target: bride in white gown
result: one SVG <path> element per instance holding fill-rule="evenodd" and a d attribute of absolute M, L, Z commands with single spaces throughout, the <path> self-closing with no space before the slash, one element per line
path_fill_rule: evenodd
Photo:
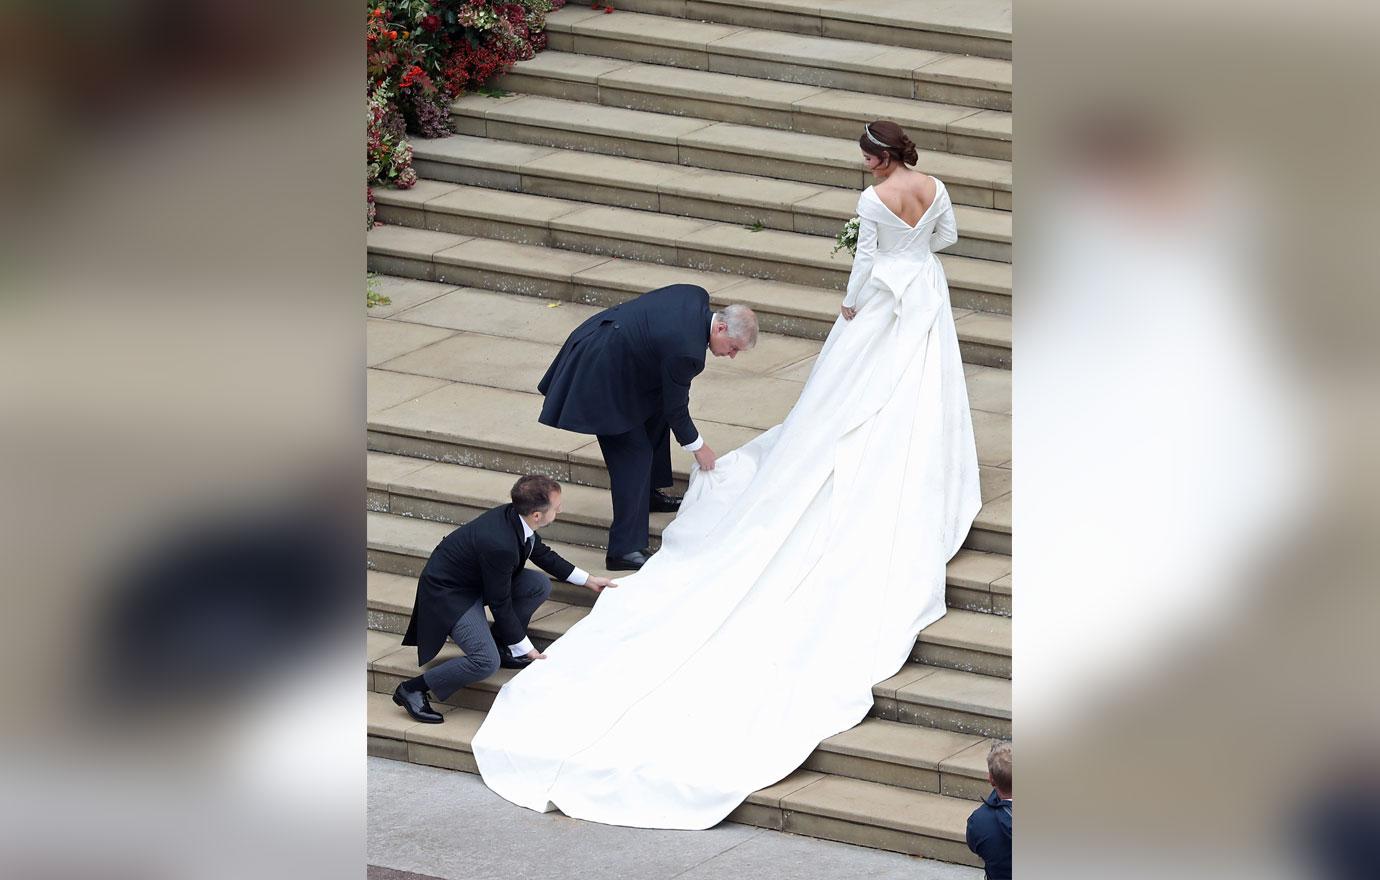
<path fill-rule="evenodd" d="M 915 162 L 915 148 L 893 122 L 868 125 L 859 145 L 894 206 L 919 218 L 908 224 L 869 186 L 858 202 L 861 232 L 843 309 L 786 421 L 718 460 L 715 470 L 693 473 L 682 509 L 650 562 L 599 597 L 593 611 L 502 689 L 472 744 L 478 766 L 488 787 L 515 804 L 609 824 L 699 830 L 717 824 L 754 791 L 773 784 L 797 769 L 821 740 L 861 722 L 873 704 L 872 685 L 898 672 L 920 630 L 945 614 L 945 563 L 959 549 L 980 506 L 978 467 L 963 372 L 944 271 L 934 252 L 958 240 L 951 204 L 943 183 L 904 167 Z"/>

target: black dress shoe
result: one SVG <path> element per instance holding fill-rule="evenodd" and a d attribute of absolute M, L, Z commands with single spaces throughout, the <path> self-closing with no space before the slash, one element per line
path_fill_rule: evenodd
<path fill-rule="evenodd" d="M 635 551 L 619 556 L 606 556 L 606 568 L 611 571 L 631 571 L 640 570 L 650 557 L 643 551 Z"/>
<path fill-rule="evenodd" d="M 514 657 L 508 647 L 503 645 L 499 642 L 496 634 L 491 627 L 490 631 L 498 652 L 500 667 L 504 668 L 521 669 L 531 664 L 533 661 L 524 656 L 522 657 Z"/>
<path fill-rule="evenodd" d="M 660 490 L 653 490 L 651 494 L 649 508 L 651 512 L 678 512 L 682 504 L 682 499 L 677 497 L 671 496 L 666 494 Z"/>
<path fill-rule="evenodd" d="M 444 717 L 433 709 L 430 705 L 425 691 L 418 691 L 407 689 L 400 684 L 393 695 L 393 701 L 398 705 L 403 707 L 414 720 L 426 723 L 440 723 L 444 722 Z"/>
<path fill-rule="evenodd" d="M 533 661 L 526 656 L 520 657 L 514 657 L 509 650 L 501 648 L 499 652 L 499 661 L 502 668 L 520 669 L 525 668 L 530 665 Z"/>

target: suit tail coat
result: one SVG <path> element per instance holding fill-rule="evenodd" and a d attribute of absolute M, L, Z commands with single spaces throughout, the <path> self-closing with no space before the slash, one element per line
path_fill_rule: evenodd
<path fill-rule="evenodd" d="M 549 426 L 585 434 L 618 435 L 639 427 L 661 413 L 680 444 L 691 444 L 699 434 L 689 414 L 690 381 L 704 369 L 711 316 L 708 291 L 695 285 L 672 285 L 643 294 L 635 299 L 592 316 L 572 333 L 537 387 L 546 398 L 538 421 Z"/>
<path fill-rule="evenodd" d="M 511 604 L 512 584 L 529 559 L 552 576 L 565 581 L 576 568 L 536 537 L 529 558 L 522 524 L 511 503 L 490 510 L 450 533 L 435 547 L 419 578 L 414 607 L 402 645 L 417 646 L 419 666 L 436 657 L 459 617 L 479 599 L 490 608 L 494 619 L 493 632 L 503 645 L 518 644 L 527 635 Z"/>

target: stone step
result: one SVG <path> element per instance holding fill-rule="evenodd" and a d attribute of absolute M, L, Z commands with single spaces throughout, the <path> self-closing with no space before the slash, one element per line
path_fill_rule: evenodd
<path fill-rule="evenodd" d="M 988 740 L 977 739 L 961 751 L 936 761 L 935 757 L 964 741 L 915 740 L 915 764 L 896 762 L 897 782 L 889 784 L 811 770 L 798 770 L 782 781 L 753 794 L 729 817 L 730 821 L 968 864 L 977 864 L 962 842 L 967 816 L 986 793 L 982 779 L 972 777 L 975 756 L 984 764 Z M 484 711 L 434 704 L 447 720 L 441 724 L 414 723 L 385 693 L 368 693 L 368 751 L 370 755 L 468 773 L 478 773 L 471 745 L 485 715 Z M 888 733 L 866 727 L 886 723 L 869 720 L 839 737 L 855 734 L 855 740 L 881 743 Z M 928 783 L 937 778 L 938 789 L 900 784 L 922 778 Z M 848 770 L 864 772 L 865 756 Z M 888 767 L 886 760 L 874 760 L 877 767 Z"/>
<path fill-rule="evenodd" d="M 421 181 L 409 190 L 382 190 L 375 194 L 379 219 L 386 223 L 382 229 L 370 230 L 369 245 L 396 235 L 382 230 L 403 227 L 455 236 L 455 247 L 433 252 L 433 261 L 444 263 L 453 252 L 462 255 L 490 247 L 486 242 L 503 241 L 592 256 L 613 257 L 666 266 L 747 277 L 842 292 L 847 286 L 852 259 L 846 252 L 834 253 L 831 238 L 656 213 L 435 181 Z M 953 307 L 1010 315 L 1013 268 L 1011 264 L 940 253 Z M 447 281 L 438 274 L 432 280 Z"/>
<path fill-rule="evenodd" d="M 382 577 L 386 575 L 400 577 L 413 584 L 433 549 L 455 526 L 451 524 L 373 512 L 367 516 L 367 556 L 369 569 Z M 1009 618 L 1011 614 L 1011 557 L 962 548 L 949 562 L 946 569 L 946 604 L 952 611 L 969 611 Z M 587 571 L 604 574 L 604 552 L 594 548 L 551 541 L 563 557 Z M 974 642 L 981 642 L 984 654 L 1009 657 L 1010 635 L 993 629 L 993 625 L 972 620 L 968 625 L 983 633 L 965 637 Z M 592 606 L 596 596 L 586 589 L 562 582 L 553 582 L 552 599 L 569 605 Z M 402 589 L 395 584 L 391 589 L 403 590 L 389 594 L 400 604 L 411 601 L 411 586 Z M 946 637 L 943 626 L 928 636 L 936 647 L 944 646 Z M 950 632 L 949 639 L 963 639 L 965 634 Z M 916 660 L 926 655 L 917 653 Z"/>
<path fill-rule="evenodd" d="M 385 379 L 379 392 L 388 395 L 368 405 L 368 446 L 371 451 L 509 474 L 542 473 L 567 484 L 607 488 L 609 480 L 595 438 L 539 425 L 540 395 L 508 388 L 442 380 L 443 385 L 410 387 L 411 380 L 434 381 L 432 377 L 370 369 L 370 379 Z M 707 371 L 698 380 L 710 391 L 692 399 L 691 410 L 708 443 L 722 453 L 738 447 L 783 419 L 800 386 L 787 380 Z M 1010 416 L 973 410 L 984 495 L 983 509 L 964 543 L 967 548 L 1010 556 L 1011 547 L 1010 469 L 994 461 L 1009 453 Z M 541 370 L 546 350 L 522 360 L 504 360 L 491 353 L 501 348 L 488 339 L 462 337 L 418 355 L 435 356 L 463 371 L 466 358 L 481 358 L 494 375 L 521 377 L 521 370 Z M 672 464 L 677 490 L 685 489 L 692 457 L 672 443 Z M 399 501 L 415 512 L 424 509 L 421 500 Z M 435 507 L 437 517 L 446 508 L 440 502 Z"/>
<path fill-rule="evenodd" d="M 1011 59 L 1012 17 L 1010 0 L 910 0 L 904 4 L 889 0 L 620 0 L 617 7 L 620 13 L 629 12 L 856 41 L 884 46 L 902 47 L 989 58 Z"/>
<path fill-rule="evenodd" d="M 415 170 L 424 179 L 660 213 L 834 238 L 845 222 L 854 216 L 859 193 L 854 190 L 591 153 L 457 135 L 445 138 L 412 140 Z M 1011 263 L 1012 213 L 957 204 L 954 211 L 961 238 L 944 253 Z"/>
<path fill-rule="evenodd" d="M 534 388 L 570 331 L 596 311 L 593 307 L 454 288 L 386 319 L 366 319 L 369 441 L 376 451 L 516 473 L 542 472 L 569 483 L 608 488 L 608 478 L 594 437 L 549 428 L 537 423 L 542 400 Z M 750 357 L 710 359 L 698 379 L 690 410 L 711 446 L 722 453 L 736 448 L 786 419 L 810 372 L 820 344 L 808 340 L 763 333 Z M 977 548 L 1007 553 L 1009 525 L 1011 373 L 1000 369 L 969 364 L 963 369 L 987 509 L 972 540 L 993 544 Z M 673 473 L 682 489 L 687 482 L 693 458 L 675 445 L 672 451 Z"/>
<path fill-rule="evenodd" d="M 816 86 L 1010 112 L 1012 87 L 1011 62 L 1006 60 L 880 45 L 869 43 L 630 12 L 622 9 L 614 16 L 582 6 L 567 6 L 547 16 L 548 50 L 666 65 Z"/>
<path fill-rule="evenodd" d="M 763 332 L 822 341 L 837 321 L 841 293 L 820 288 L 574 252 L 489 239 L 474 238 L 386 224 L 367 233 L 368 265 L 370 271 L 416 282 L 436 282 L 452 289 L 463 286 L 522 296 L 606 307 L 672 283 L 694 283 L 707 289 L 716 308 L 737 301 L 755 309 Z M 967 363 L 1005 368 L 1011 367 L 1011 316 L 956 307 L 953 311 L 962 356 Z"/>
<path fill-rule="evenodd" d="M 448 523 L 461 523 L 483 511 L 506 502 L 513 481 L 520 472 L 477 467 L 374 451 L 368 453 L 368 507 L 372 510 Z M 565 495 L 565 515 L 547 530 L 552 540 L 605 550 L 613 508 L 601 457 L 585 466 L 599 474 L 592 480 L 570 479 Z M 1010 491 L 1010 471 L 995 467 L 980 468 L 985 500 L 1001 512 L 980 511 L 972 527 L 971 549 L 1001 552 L 1000 546 L 1010 541 L 1009 509 L 998 504 Z M 657 547 L 664 528 L 674 519 L 673 514 L 651 514 L 652 547 Z M 482 448 L 482 438 L 468 437 L 463 440 L 471 448 Z M 414 467 L 418 461 L 427 466 Z"/>
<path fill-rule="evenodd" d="M 578 102 L 857 140 L 866 122 L 887 118 L 900 124 L 918 147 L 934 151 L 1004 160 L 1011 160 L 1011 113 L 967 107 L 730 74 L 548 50 L 519 63 L 495 82 L 498 89 Z"/>
<path fill-rule="evenodd" d="M 871 174 L 865 170 L 855 135 L 841 138 L 529 95 L 467 95 L 451 104 L 451 120 L 458 134 L 695 167 L 860 191 L 871 182 Z M 921 149 L 917 168 L 944 180 L 954 203 L 1010 211 L 1012 206 L 1012 166 L 1010 161 Z"/>
<path fill-rule="evenodd" d="M 906 663 L 895 675 L 873 686 L 874 704 L 869 716 L 892 722 L 981 737 L 1010 739 L 1011 733 L 1011 681 L 1005 678 L 911 662 Z M 396 650 L 380 653 L 369 663 L 372 690 L 390 694 L 400 681 L 416 676 L 421 671 L 416 664 L 416 649 L 402 647 L 400 634 L 369 629 L 370 645 L 392 644 Z M 487 711 L 500 687 L 511 678 L 515 670 L 500 668 L 494 675 L 451 696 L 447 702 L 456 706 Z M 589 609 L 552 602 L 543 607 L 544 616 L 529 625 L 534 632 L 544 626 L 548 635 L 558 629 L 562 633 Z M 448 641 L 430 666 L 463 653 L 453 642 Z M 545 647 L 551 639 L 533 640 Z"/>
<path fill-rule="evenodd" d="M 1006 678 L 1011 674 L 1011 620 L 1006 617 L 963 610 L 950 610 L 946 616 L 920 633 L 910 659 L 926 665 Z M 370 510 L 368 601 L 370 628 L 404 634 L 414 598 L 415 580 L 435 544 L 423 550 L 405 545 L 398 533 L 409 535 L 406 524 L 415 521 L 406 515 L 394 515 L 403 523 L 377 521 L 384 513 Z M 554 581 L 551 606 L 564 613 L 539 627 L 533 622 L 534 639 L 543 647 L 563 634 L 567 627 L 583 617 L 596 597 L 588 589 Z M 544 531 L 543 540 L 573 564 L 596 574 L 618 576 L 605 570 L 600 549 L 562 542 L 555 534 L 563 519 Z M 446 527 L 445 534 L 461 523 L 428 521 Z M 476 506 L 463 522 L 483 512 Z M 375 537 L 378 533 L 395 535 L 391 541 Z M 574 497 L 577 487 L 567 487 L 567 498 Z M 962 569 L 964 560 L 950 564 L 953 569 Z"/>

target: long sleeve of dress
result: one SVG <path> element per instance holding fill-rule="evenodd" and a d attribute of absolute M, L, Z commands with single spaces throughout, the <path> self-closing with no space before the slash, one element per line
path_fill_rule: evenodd
<path fill-rule="evenodd" d="M 877 228 L 875 220 L 869 217 L 868 205 L 861 197 L 858 205 L 859 229 L 857 247 L 847 287 L 847 293 L 841 305 L 850 308 L 856 308 L 860 293 L 871 275 L 877 247 Z"/>
<path fill-rule="evenodd" d="M 930 237 L 930 248 L 931 252 L 937 252 L 957 242 L 958 238 L 958 230 L 952 205 L 946 191 L 941 189 L 937 197 L 943 200 L 940 216 L 935 225 Z"/>

